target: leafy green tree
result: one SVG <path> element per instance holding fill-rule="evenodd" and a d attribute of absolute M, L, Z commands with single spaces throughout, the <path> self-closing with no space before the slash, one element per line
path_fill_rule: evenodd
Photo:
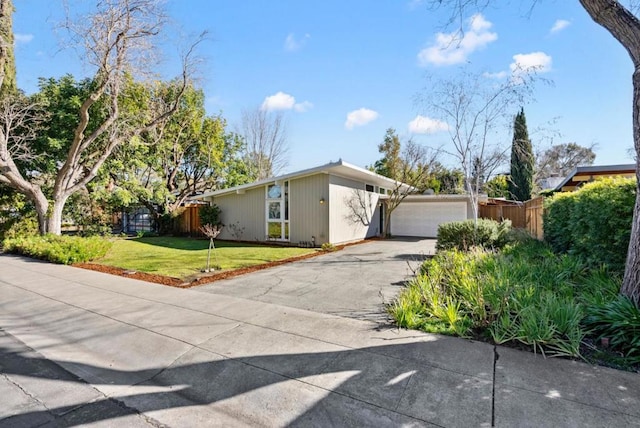
<path fill-rule="evenodd" d="M 488 196 L 492 198 L 502 198 L 509 199 L 511 195 L 509 191 L 509 181 L 506 175 L 502 174 L 495 176 L 490 180 L 485 183 L 485 190 Z"/>
<path fill-rule="evenodd" d="M 531 199 L 535 163 L 531 142 L 529 138 L 524 109 L 521 109 L 514 119 L 513 132 L 513 138 L 511 154 L 511 164 L 510 179 L 508 185 L 508 189 L 509 193 L 514 200 L 521 201 L 526 201 Z"/>
<path fill-rule="evenodd" d="M 17 98 L 3 103 L 0 130 L 0 183 L 8 186 L 25 195 L 35 206 L 41 233 L 60 234 L 64 207 L 71 196 L 85 188 L 98 174 L 101 168 L 117 149 L 138 138 L 174 113 L 189 82 L 192 66 L 191 58 L 196 44 L 192 45 L 183 58 L 180 83 L 170 103 L 160 110 L 147 110 L 150 114 L 143 116 L 128 116 L 124 114 L 128 109 L 123 105 L 123 91 L 137 71 L 151 69 L 152 52 L 158 45 L 154 42 L 161 33 L 164 15 L 159 4 L 154 0 L 115 0 L 106 2 L 98 2 L 95 11 L 89 15 L 67 20 L 66 26 L 75 41 L 85 64 L 94 69 L 87 92 L 80 98 L 72 100 L 77 106 L 73 122 L 73 132 L 59 150 L 65 155 L 56 162 L 56 171 L 50 180 L 37 170 L 37 156 L 43 153 L 33 153 L 32 141 L 40 139 L 40 132 L 33 124 L 44 123 L 35 106 Z M 12 44 L 1 33 L 1 44 L 5 49 L 0 48 L 0 89 L 10 84 L 5 75 L 11 58 L 5 46 Z M 35 161 L 32 165 L 21 167 L 20 163 Z M 11 33 L 9 24 L 4 26 L 6 34 Z M 10 14 L 12 9 L 4 7 L 2 12 Z"/>
<path fill-rule="evenodd" d="M 433 178 L 439 182 L 439 188 L 438 193 L 447 194 L 462 194 L 465 192 L 464 187 L 465 180 L 464 173 L 458 169 L 450 169 L 445 167 L 437 162 L 436 163 L 433 168 Z"/>
<path fill-rule="evenodd" d="M 227 131 L 227 122 L 222 116 L 206 116 L 203 91 L 190 86 L 185 91 L 175 114 L 144 134 L 114 156 L 105 169 L 103 181 L 108 192 L 103 192 L 106 201 L 115 189 L 129 196 L 125 199 L 130 203 L 138 203 L 146 206 L 157 220 L 162 216 L 175 216 L 187 198 L 207 190 L 213 190 L 245 183 L 249 180 L 241 155 L 243 144 L 242 140 L 237 134 Z M 168 103 L 176 89 L 174 83 L 156 83 L 143 98 L 149 100 L 148 109 L 155 110 L 157 104 Z M 120 200 L 124 201 L 121 193 Z"/>
<path fill-rule="evenodd" d="M 12 16 L 14 9 L 12 0 L 0 0 L 0 38 L 2 42 L 0 45 L 0 56 L 4 58 L 3 65 L 3 69 L 1 70 L 3 83 L 0 89 L 0 98 L 17 93 L 15 60 L 14 51 L 14 39 L 12 23 Z"/>

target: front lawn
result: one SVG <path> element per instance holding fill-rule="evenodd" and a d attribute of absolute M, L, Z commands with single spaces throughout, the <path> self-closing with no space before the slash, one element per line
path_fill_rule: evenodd
<path fill-rule="evenodd" d="M 209 241 L 205 239 L 182 238 L 176 237 L 145 237 L 132 239 L 119 239 L 114 242 L 112 247 L 105 257 L 94 262 L 99 264 L 154 274 L 182 278 L 197 274 L 206 267 L 208 245 Z M 216 241 L 216 247 L 211 256 L 211 265 L 226 270 L 242 268 L 313 253 L 314 249 Z"/>

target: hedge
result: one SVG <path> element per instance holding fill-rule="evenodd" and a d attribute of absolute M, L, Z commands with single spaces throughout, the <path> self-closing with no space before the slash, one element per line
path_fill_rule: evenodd
<path fill-rule="evenodd" d="M 104 256 L 112 246 L 111 242 L 103 238 L 95 236 L 86 238 L 75 236 L 68 236 L 47 235 L 43 236 L 30 236 L 13 238 L 4 240 L 3 245 L 5 251 L 20 254 L 61 264 L 70 264 L 90 261 Z"/>
<path fill-rule="evenodd" d="M 438 228 L 436 250 L 444 250 L 457 249 L 462 251 L 466 251 L 472 247 L 495 248 L 500 248 L 506 244 L 511 227 L 511 220 L 506 220 L 500 223 L 494 220 L 488 219 L 478 219 L 477 222 L 470 220 L 450 222 L 441 224 Z"/>
<path fill-rule="evenodd" d="M 631 229 L 633 212 L 636 196 L 636 179 L 606 178 L 586 184 L 576 192 L 558 194 L 546 200 L 543 218 L 545 239 L 555 251 L 561 253 L 566 252 L 580 256 L 593 265 L 607 265 L 613 270 L 623 272 L 625 264 Z"/>

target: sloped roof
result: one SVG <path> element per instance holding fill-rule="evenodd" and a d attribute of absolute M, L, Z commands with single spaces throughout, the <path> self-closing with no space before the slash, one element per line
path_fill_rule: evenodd
<path fill-rule="evenodd" d="M 574 190 L 582 184 L 593 180 L 599 177 L 621 176 L 628 177 L 635 176 L 636 170 L 636 164 L 622 164 L 618 165 L 586 166 L 577 166 L 561 183 L 556 186 L 555 191 L 570 191 Z"/>
<path fill-rule="evenodd" d="M 213 196 L 220 196 L 247 190 L 279 181 L 289 180 L 322 173 L 334 175 L 363 182 L 385 188 L 392 188 L 398 185 L 396 181 L 365 169 L 340 160 L 336 162 L 331 162 L 320 166 L 286 174 L 234 187 L 211 192 L 207 192 L 197 196 L 196 199 L 200 199 Z M 406 184 L 402 184 L 403 186 L 410 187 Z"/>

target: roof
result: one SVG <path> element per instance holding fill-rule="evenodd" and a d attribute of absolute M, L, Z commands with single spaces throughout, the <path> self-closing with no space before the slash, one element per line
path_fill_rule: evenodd
<path fill-rule="evenodd" d="M 196 197 L 198 199 L 214 196 L 219 196 L 244 191 L 276 182 L 300 178 L 317 174 L 330 174 L 346 178 L 361 181 L 384 188 L 392 188 L 398 185 L 396 181 L 365 169 L 340 160 L 336 162 L 332 162 L 316 167 L 257 181 L 252 183 L 247 184 L 205 193 Z M 402 186 L 409 186 L 405 184 Z"/>
<path fill-rule="evenodd" d="M 622 176 L 635 176 L 636 170 L 636 164 L 622 164 L 620 165 L 584 166 L 578 166 L 559 184 L 555 187 L 554 191 L 569 191 L 574 190 L 582 184 L 582 183 L 592 181 L 599 177 Z"/>

